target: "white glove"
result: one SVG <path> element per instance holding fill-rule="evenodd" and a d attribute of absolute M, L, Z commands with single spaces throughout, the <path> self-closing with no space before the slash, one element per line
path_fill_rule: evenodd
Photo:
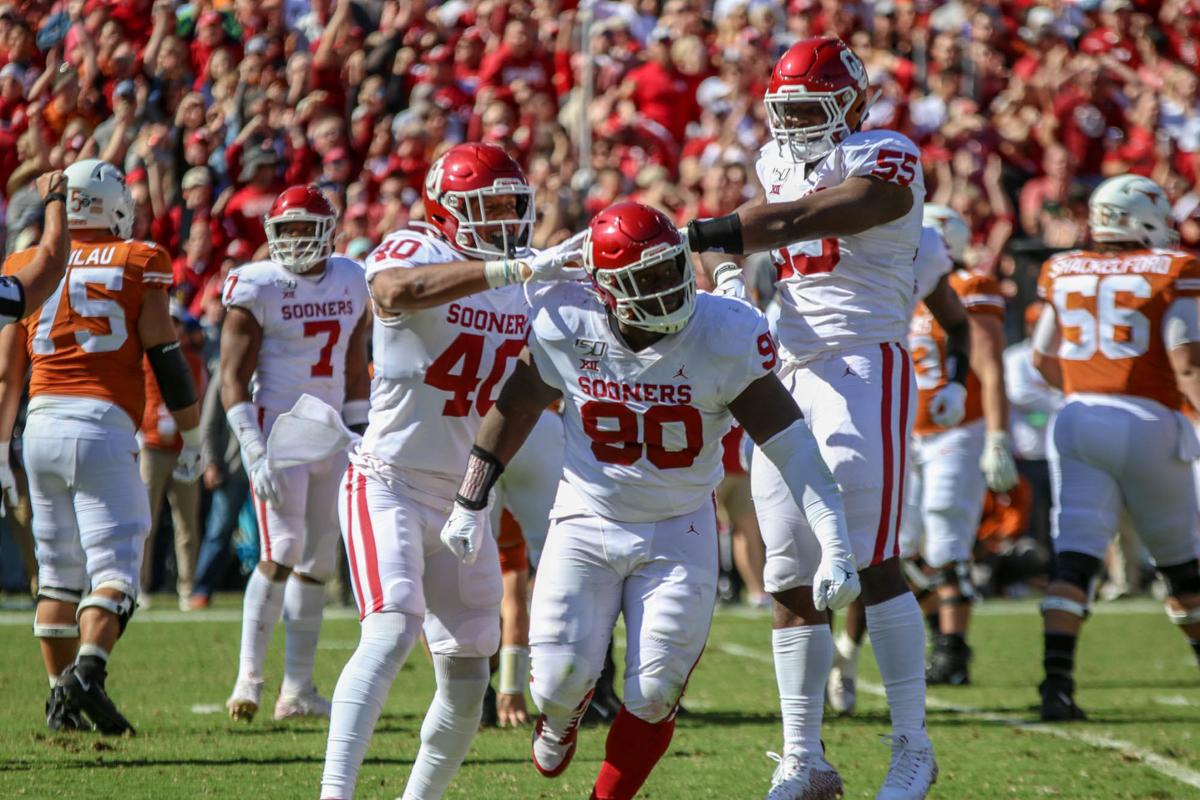
<path fill-rule="evenodd" d="M 248 449 L 243 446 L 242 453 L 243 463 L 256 497 L 261 499 L 274 509 L 279 510 L 282 506 L 285 485 L 282 474 L 272 471 L 265 456 L 265 451 L 259 446 L 254 446 Z"/>
<path fill-rule="evenodd" d="M 5 503 L 0 501 L 0 517 L 6 516 L 6 506 L 16 507 L 19 500 L 15 476 L 9 463 L 10 441 L 2 441 L 0 445 L 0 489 L 3 493 Z"/>
<path fill-rule="evenodd" d="M 176 466 L 173 471 L 173 478 L 178 481 L 190 484 L 198 480 L 202 472 L 200 441 L 200 433 L 198 428 L 181 432 L 183 446 L 177 458 Z"/>
<path fill-rule="evenodd" d="M 943 428 L 952 428 L 961 422 L 965 414 L 966 387 L 961 384 L 952 381 L 937 391 L 931 400 L 930 407 L 930 417 L 935 424 Z"/>
<path fill-rule="evenodd" d="M 583 258 L 583 241 L 586 235 L 585 231 L 576 234 L 557 245 L 546 249 L 529 259 L 523 259 L 522 262 L 528 270 L 527 280 L 541 281 L 545 282 L 558 281 L 579 280 L 585 276 L 582 270 Z"/>
<path fill-rule="evenodd" d="M 846 553 L 828 553 L 823 554 L 813 579 L 813 602 L 818 611 L 837 610 L 847 607 L 859 596 L 861 588 L 856 566 L 853 557 Z"/>
<path fill-rule="evenodd" d="M 986 440 L 980 463 L 988 488 L 995 492 L 1006 492 L 1016 486 L 1019 479 L 1016 465 L 1012 455 L 1009 435 L 1004 431 L 989 431 L 986 436 Z"/>
<path fill-rule="evenodd" d="M 440 534 L 442 543 L 457 556 L 462 563 L 469 565 L 474 563 L 483 544 L 487 532 L 485 521 L 488 513 L 486 508 L 477 511 L 469 509 L 456 502 Z"/>
<path fill-rule="evenodd" d="M 713 270 L 714 294 L 721 296 L 731 297 L 747 301 L 749 300 L 747 290 L 743 279 L 741 266 L 733 262 L 723 262 Z"/>

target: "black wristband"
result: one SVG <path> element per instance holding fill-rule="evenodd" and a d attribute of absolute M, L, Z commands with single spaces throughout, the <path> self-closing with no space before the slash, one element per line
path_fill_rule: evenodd
<path fill-rule="evenodd" d="M 713 251 L 731 254 L 743 254 L 742 224 L 738 215 L 734 213 L 722 217 L 692 220 L 687 226 L 689 246 L 692 251 L 700 253 Z"/>
<path fill-rule="evenodd" d="M 504 465 L 491 453 L 478 446 L 473 446 L 470 452 L 467 466 L 462 483 L 456 495 L 456 502 L 469 509 L 477 511 L 486 508 L 491 489 L 504 470 Z"/>
<path fill-rule="evenodd" d="M 50 192 L 43 200 L 43 206 L 46 207 L 52 202 L 56 201 L 61 202 L 65 205 L 67 199 L 65 194 L 61 192 Z"/>

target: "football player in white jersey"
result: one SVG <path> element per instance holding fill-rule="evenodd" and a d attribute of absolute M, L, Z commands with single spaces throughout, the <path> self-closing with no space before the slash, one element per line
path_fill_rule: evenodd
<path fill-rule="evenodd" d="M 722 438 L 737 418 L 781 473 L 824 547 L 819 582 L 808 602 L 821 608 L 845 606 L 857 593 L 840 495 L 796 404 L 773 373 L 778 356 L 765 319 L 747 303 L 697 292 L 684 239 L 662 212 L 636 203 L 620 203 L 601 212 L 591 223 L 584 244 L 584 264 L 592 285 L 574 282 L 548 286 L 534 297 L 529 343 L 475 438 L 453 511 L 440 537 L 468 565 L 491 556 L 487 506 L 490 490 L 549 402 L 563 398 L 566 441 L 563 478 L 555 503 L 531 606 L 532 694 L 540 710 L 533 738 L 533 764 L 546 777 L 561 775 L 574 755 L 579 721 L 589 702 L 618 613 L 624 616 L 627 632 L 624 703 L 610 729 L 604 761 L 591 796 L 599 800 L 632 799 L 670 744 L 678 702 L 706 641 L 716 595 L 717 543 L 712 493 L 722 476 Z"/>
<path fill-rule="evenodd" d="M 222 298 L 228 309 L 222 329 L 220 366 L 221 394 L 230 426 L 239 439 L 243 461 L 250 479 L 259 529 L 261 556 L 245 590 L 238 679 L 226 706 L 232 719 L 251 720 L 261 704 L 263 668 L 272 631 L 282 615 L 286 632 L 284 677 L 275 708 L 275 718 L 329 714 L 329 703 L 312 685 L 312 670 L 323 611 L 326 580 L 335 573 L 338 536 L 336 512 L 340 480 L 346 465 L 345 455 L 337 454 L 312 464 L 276 469 L 266 459 L 266 438 L 277 416 L 288 409 L 305 392 L 340 410 L 348 426 L 365 424 L 370 383 L 367 352 L 368 300 L 363 268 L 353 260 L 332 254 L 337 212 L 314 186 L 293 186 L 279 195 L 265 219 L 271 259 L 245 265 L 229 273 Z"/>
<path fill-rule="evenodd" d="M 479 726 L 484 694 L 489 681 L 489 661 L 500 643 L 501 578 L 495 541 L 486 535 L 483 556 L 467 566 L 441 544 L 438 535 L 449 512 L 472 439 L 525 343 L 529 311 L 523 281 L 558 279 L 564 266 L 582 259 L 576 240 L 536 255 L 527 249 L 534 222 L 533 194 L 518 164 L 496 146 L 468 143 L 452 147 L 432 165 L 426 177 L 424 203 L 427 226 L 398 231 L 388 236 L 367 259 L 367 277 L 375 311 L 373 350 L 375 369 L 367 431 L 345 474 L 343 498 L 338 504 L 355 594 L 362 619 L 361 639 L 335 687 L 321 798 L 350 799 L 372 734 L 392 682 L 423 628 L 433 658 L 437 689 L 421 730 L 421 745 L 403 796 L 405 800 L 440 799 L 460 765 Z"/>
<path fill-rule="evenodd" d="M 916 405 L 911 359 L 903 346 L 913 302 L 913 263 L 920 237 L 924 188 L 918 148 L 904 136 L 887 130 L 859 131 L 870 98 L 866 73 L 861 60 L 838 38 L 817 38 L 796 42 L 776 64 L 765 99 L 773 140 L 762 147 L 756 169 L 766 194 L 726 217 L 693 220 L 687 228 L 692 251 L 740 254 L 771 250 L 777 269 L 781 312 L 777 326 L 781 359 L 780 378 L 797 400 L 843 492 L 856 565 L 860 570 L 869 632 L 884 684 L 893 722 L 892 757 L 879 799 L 923 798 L 936 777 L 936 764 L 925 726 L 924 630 L 919 607 L 906 582 L 898 558 L 908 438 Z M 770 800 L 831 796 L 811 789 L 813 781 L 830 784 L 820 736 L 824 692 L 834 649 L 826 615 L 812 606 L 808 591 L 821 551 L 771 462 L 755 453 L 750 478 L 767 552 L 765 586 L 776 598 L 773 644 L 784 722 L 785 758 L 775 772 Z M 948 412 L 961 411 L 962 395 L 953 391 L 940 401 Z"/>

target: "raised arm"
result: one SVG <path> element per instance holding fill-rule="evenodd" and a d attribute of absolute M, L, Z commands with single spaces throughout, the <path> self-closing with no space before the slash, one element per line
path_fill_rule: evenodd
<path fill-rule="evenodd" d="M 70 243 L 66 217 L 66 180 L 62 171 L 55 171 L 44 174 L 37 179 L 36 185 L 45 207 L 42 235 L 33 259 L 12 276 L 20 284 L 23 295 L 23 305 L 20 316 L 23 317 L 38 309 L 56 289 L 62 281 L 66 269 L 70 248 Z"/>
<path fill-rule="evenodd" d="M 745 254 L 775 249 L 796 242 L 830 237 L 854 235 L 902 217 L 911 209 L 914 201 L 912 191 L 908 186 L 869 176 L 855 176 L 836 187 L 814 193 L 795 201 L 748 206 L 724 217 L 694 220 L 687 225 L 691 250 L 698 252 L 718 251 L 733 254 Z"/>

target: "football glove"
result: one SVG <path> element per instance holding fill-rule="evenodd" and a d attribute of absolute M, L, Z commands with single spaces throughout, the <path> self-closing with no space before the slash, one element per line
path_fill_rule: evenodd
<path fill-rule="evenodd" d="M 271 469 L 265 456 L 265 451 L 259 446 L 254 446 L 249 448 L 243 447 L 242 452 L 243 462 L 255 496 L 277 510 L 281 509 L 282 505 L 285 486 L 282 474 Z"/>
<path fill-rule="evenodd" d="M 470 565 L 474 563 L 483 544 L 487 529 L 485 524 L 487 509 L 471 510 L 456 502 L 440 534 L 441 541 L 463 564 Z"/>
<path fill-rule="evenodd" d="M 997 493 L 1007 492 L 1017 484 L 1019 479 L 1016 465 L 1011 452 L 1010 438 L 1005 431 L 989 431 L 986 436 L 986 440 L 980 463 L 988 488 Z"/>
<path fill-rule="evenodd" d="M 714 294 L 721 296 L 732 297 L 746 301 L 749 300 L 745 284 L 743 279 L 741 266 L 733 262 L 723 262 L 713 270 Z"/>
<path fill-rule="evenodd" d="M 961 422 L 965 414 L 966 387 L 956 382 L 950 382 L 935 393 L 930 402 L 930 417 L 935 424 L 943 428 L 953 428 Z"/>
<path fill-rule="evenodd" d="M 586 235 L 586 231 L 576 234 L 559 244 L 544 250 L 523 262 L 528 271 L 527 280 L 548 282 L 555 281 L 578 280 L 585 276 L 582 270 L 583 260 L 583 241 Z"/>
<path fill-rule="evenodd" d="M 182 432 L 183 446 L 177 458 L 176 465 L 173 471 L 173 479 L 185 483 L 193 483 L 198 480 L 202 472 L 202 458 L 200 446 L 200 435 L 198 427 L 190 430 Z"/>
<path fill-rule="evenodd" d="M 855 562 L 851 554 L 839 552 L 823 553 L 813 580 L 813 602 L 818 611 L 837 610 L 847 607 L 862 592 Z"/>

